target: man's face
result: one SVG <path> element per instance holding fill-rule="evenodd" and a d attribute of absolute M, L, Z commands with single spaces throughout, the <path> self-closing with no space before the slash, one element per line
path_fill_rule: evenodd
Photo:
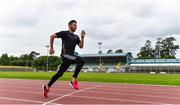
<path fill-rule="evenodd" d="M 69 26 L 69 29 L 73 32 L 75 32 L 77 28 L 77 23 L 73 23 L 75 22 L 71 23 Z"/>

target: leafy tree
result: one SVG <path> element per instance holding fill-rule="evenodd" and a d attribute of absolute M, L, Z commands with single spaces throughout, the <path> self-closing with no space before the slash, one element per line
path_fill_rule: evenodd
<path fill-rule="evenodd" d="M 29 56 L 28 54 L 24 54 L 20 56 L 19 59 L 22 60 L 26 60 L 30 57 Z"/>
<path fill-rule="evenodd" d="M 113 53 L 113 49 L 112 51 L 111 49 L 107 51 L 107 54 L 112 54 Z"/>
<path fill-rule="evenodd" d="M 12 55 L 9 57 L 10 62 L 11 61 L 18 60 L 19 58 Z"/>
<path fill-rule="evenodd" d="M 137 54 L 138 58 L 144 59 L 153 58 L 153 50 L 151 46 L 151 41 L 149 40 L 148 39 L 143 47 L 141 47 L 140 51 L 141 52 Z"/>
<path fill-rule="evenodd" d="M 119 49 L 114 52 L 116 53 L 123 53 L 123 50 L 121 49 Z"/>
<path fill-rule="evenodd" d="M 29 55 L 28 59 L 30 60 L 34 60 L 38 58 L 36 57 L 41 54 L 34 52 L 36 51 L 32 51 Z"/>
<path fill-rule="evenodd" d="M 46 68 L 47 64 L 47 56 L 41 56 L 36 59 L 38 60 L 35 60 L 32 64 L 33 67 L 36 68 L 40 68 L 38 67 L 42 68 Z M 48 56 L 48 66 L 49 68 L 56 67 L 61 63 L 61 59 L 57 56 Z"/>
<path fill-rule="evenodd" d="M 101 51 L 99 51 L 98 54 L 103 54 L 103 52 Z"/>
<path fill-rule="evenodd" d="M 175 37 L 168 37 L 170 38 L 165 38 L 162 42 L 162 46 L 163 44 L 161 54 L 162 58 L 168 57 L 169 55 L 170 58 L 174 58 L 175 54 L 176 56 L 176 52 L 179 48 L 179 45 L 175 45 L 174 42 L 175 41 L 176 41 Z"/>
<path fill-rule="evenodd" d="M 27 62 L 24 60 L 13 60 L 12 62 L 11 60 L 11 65 L 14 66 L 27 66 Z"/>
<path fill-rule="evenodd" d="M 10 60 L 9 59 L 8 54 L 5 53 L 4 55 L 3 53 L 0 59 L 0 64 L 3 65 L 9 65 L 10 64 Z"/>
<path fill-rule="evenodd" d="M 157 42 L 156 42 L 154 50 L 151 46 L 151 43 L 148 39 L 146 42 L 144 46 L 142 48 L 141 46 L 140 53 L 137 54 L 138 58 L 144 59 L 153 58 L 163 58 L 167 59 L 171 58 L 175 58 L 176 52 L 179 48 L 179 45 L 175 45 L 174 42 L 175 41 L 176 41 L 175 37 L 167 37 L 169 38 L 161 39 L 163 38 L 158 38 Z"/>

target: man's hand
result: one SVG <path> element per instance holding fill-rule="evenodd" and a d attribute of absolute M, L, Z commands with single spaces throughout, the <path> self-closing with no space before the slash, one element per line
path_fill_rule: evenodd
<path fill-rule="evenodd" d="M 56 34 L 54 34 L 50 36 L 50 50 L 49 51 L 50 55 L 54 54 L 55 52 L 53 47 L 54 39 L 57 38 Z"/>
<path fill-rule="evenodd" d="M 49 51 L 50 55 L 51 55 L 55 53 L 54 49 L 52 48 L 51 47 Z"/>
<path fill-rule="evenodd" d="M 85 34 L 86 34 L 84 30 L 82 30 L 81 34 L 81 38 L 84 38 Z"/>
<path fill-rule="evenodd" d="M 83 48 L 84 44 L 84 38 L 85 34 L 86 34 L 84 30 L 82 30 L 81 35 L 81 40 L 79 46 L 81 48 Z"/>

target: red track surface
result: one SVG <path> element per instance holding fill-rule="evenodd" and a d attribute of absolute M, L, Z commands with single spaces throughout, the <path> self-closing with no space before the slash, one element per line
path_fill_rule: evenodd
<path fill-rule="evenodd" d="M 69 88 L 68 83 L 64 82 L 57 81 L 53 86 L 50 91 L 49 96 L 48 98 L 44 98 L 42 94 L 41 86 L 47 83 L 47 81 L 37 80 L 28 80 L 6 79 L 0 79 L 0 104 L 38 104 L 38 105 L 42 104 L 46 105 L 61 104 L 157 104 L 180 104 L 180 87 L 157 86 L 132 85 L 124 84 L 112 84 L 90 83 L 79 83 L 81 89 L 78 91 L 72 90 L 74 89 Z"/>

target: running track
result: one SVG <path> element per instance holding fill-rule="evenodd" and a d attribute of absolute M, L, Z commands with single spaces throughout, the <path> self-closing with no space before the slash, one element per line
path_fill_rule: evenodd
<path fill-rule="evenodd" d="M 158 105 L 163 104 L 180 104 L 180 87 L 162 86 L 133 85 L 125 84 L 114 84 L 92 83 L 79 83 L 81 89 L 78 91 L 76 91 L 70 88 L 69 87 L 67 82 L 61 82 L 59 81 L 54 84 L 50 91 L 49 97 L 48 98 L 44 98 L 42 94 L 41 85 L 42 85 L 48 82 L 47 81 L 39 80 L 32 80 L 4 79 L 0 79 L 0 104 L 34 104 L 39 105 L 70 104 L 154 104 Z"/>

